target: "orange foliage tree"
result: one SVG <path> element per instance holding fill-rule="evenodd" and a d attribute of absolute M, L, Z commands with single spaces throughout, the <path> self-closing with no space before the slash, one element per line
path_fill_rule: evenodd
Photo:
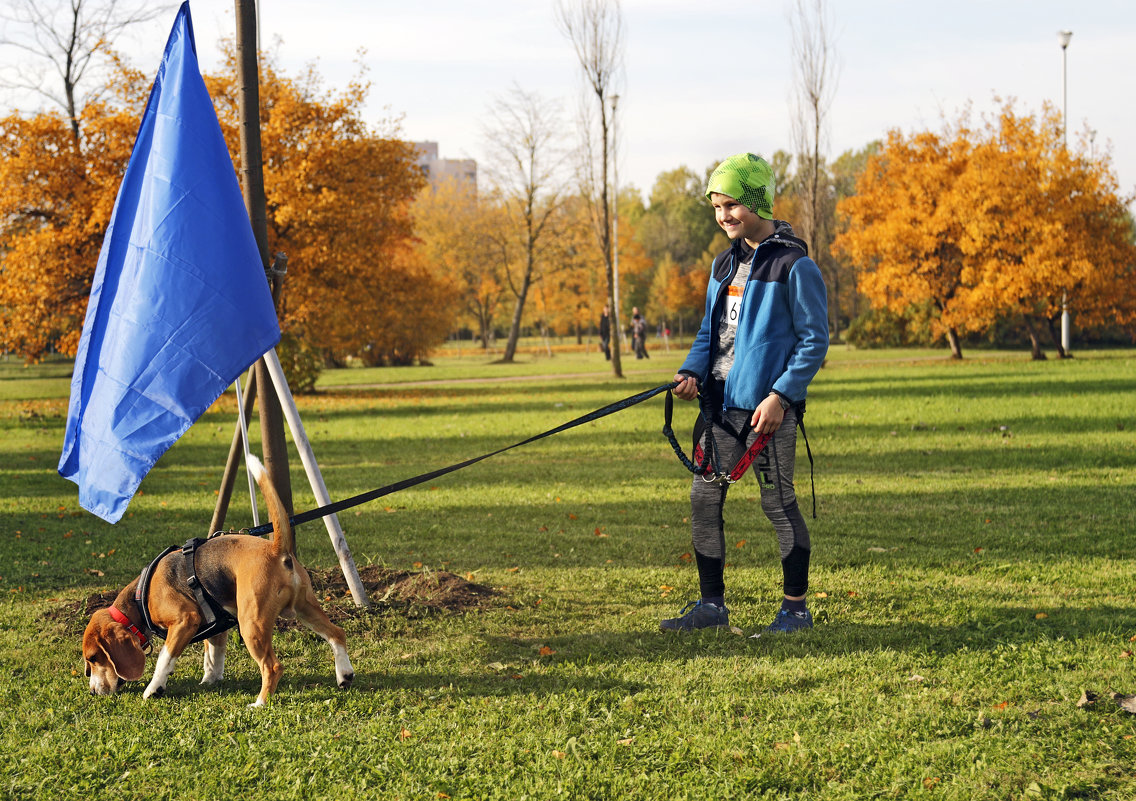
<path fill-rule="evenodd" d="M 435 188 L 428 187 L 419 194 L 412 207 L 420 256 L 448 280 L 448 291 L 461 307 L 462 315 L 477 333 L 483 349 L 487 349 L 494 324 L 502 312 L 505 293 L 501 274 L 508 255 L 506 224 L 502 208 L 491 196 L 479 195 L 475 188 L 450 180 Z"/>
<path fill-rule="evenodd" d="M 314 72 L 295 82 L 282 76 L 268 62 L 261 73 L 262 121 L 270 251 L 287 252 L 289 271 L 280 317 L 283 330 L 332 356 L 358 352 L 376 363 L 408 362 L 445 339 L 453 315 L 442 279 L 413 247 L 409 201 L 424 182 L 411 145 L 394 138 L 393 126 L 382 135 L 370 131 L 360 116 L 367 87 L 355 83 L 341 96 L 320 95 Z M 0 348 L 35 360 L 54 350 L 71 356 L 77 345 L 97 259 L 119 185 L 133 145 L 148 87 L 140 73 L 123 70 L 117 79 L 115 103 L 88 105 L 80 114 L 78 132 L 57 112 L 26 117 L 14 114 L 0 120 Z M 236 85 L 233 76 L 205 76 L 232 153 L 238 152 Z"/>
<path fill-rule="evenodd" d="M 1029 333 L 1035 358 L 1042 358 L 1038 329 L 1047 328 L 1053 337 L 1063 297 L 1067 297 L 1083 327 L 1113 325 L 1132 327 L 1136 320 L 1136 257 L 1125 199 L 1118 196 L 1108 155 L 1093 159 L 1064 147 L 1059 115 L 1049 107 L 1039 115 L 1019 115 L 1007 101 L 981 129 L 970 128 L 964 119 L 951 131 L 904 136 L 893 130 L 879 153 L 870 158 L 857 183 L 856 194 L 839 203 L 848 227 L 834 244 L 858 269 L 859 287 L 875 307 L 902 314 L 930 305 L 936 312 L 934 322 L 947 337 L 954 357 L 961 357 L 959 333 L 986 331 L 999 322 L 1021 322 Z"/>
<path fill-rule="evenodd" d="M 1075 309 L 1079 328 L 1114 324 L 1130 325 L 1136 317 L 1136 294 L 1132 291 L 1136 266 L 1125 202 L 1119 196 L 1107 152 L 1099 159 L 1084 158 L 1065 147 L 1060 112 L 1049 106 L 1039 115 L 1018 115 L 1007 101 L 995 119 L 988 120 L 971 153 L 969 168 L 954 190 L 960 203 L 970 210 L 960 245 L 974 272 L 966 297 L 972 317 L 988 326 L 1000 319 L 1019 319 L 1026 326 L 1034 359 L 1044 358 L 1039 332 L 1046 328 L 1061 355 L 1065 356 L 1057 329 L 1065 300 Z"/>
<path fill-rule="evenodd" d="M 425 184 L 413 144 L 396 139 L 397 127 L 389 122 L 381 132 L 372 131 L 361 116 L 368 85 L 353 81 L 340 95 L 321 91 L 319 75 L 310 68 L 296 80 L 281 75 L 269 59 L 261 59 L 261 120 L 269 251 L 288 254 L 288 275 L 280 308 L 281 328 L 334 359 L 356 354 L 370 364 L 406 364 L 423 357 L 448 336 L 456 309 L 447 278 L 423 257 L 415 245 L 410 202 Z M 238 91 L 232 54 L 223 75 L 206 78 L 232 153 L 238 152 Z"/>
<path fill-rule="evenodd" d="M 966 135 L 951 140 L 928 131 L 908 137 L 892 130 L 881 152 L 869 160 L 857 183 L 857 193 L 839 203 L 839 213 L 848 217 L 848 228 L 833 242 L 833 250 L 845 256 L 858 270 L 858 286 L 876 308 L 886 308 L 898 314 L 930 302 L 936 308 L 941 332 L 946 334 L 953 356 L 961 358 L 960 330 L 965 331 L 974 322 L 959 302 L 960 291 L 964 286 L 963 256 L 959 243 L 965 218 L 960 216 L 951 194 L 952 187 L 966 168 L 970 146 Z"/>
<path fill-rule="evenodd" d="M 54 351 L 74 355 L 80 336 L 94 271 L 121 178 L 130 154 L 138 125 L 138 117 L 92 103 L 78 115 L 79 133 L 75 133 L 70 120 L 55 112 L 28 117 L 12 114 L 0 121 L 0 349 L 34 361 Z"/>

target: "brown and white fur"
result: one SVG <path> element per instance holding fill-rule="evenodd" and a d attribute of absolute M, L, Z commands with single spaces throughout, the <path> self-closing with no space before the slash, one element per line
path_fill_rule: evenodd
<path fill-rule="evenodd" d="M 251 457 L 249 465 L 265 498 L 273 526 L 272 540 L 243 535 L 216 536 L 201 544 L 196 551 L 195 571 L 210 595 L 239 620 L 239 630 L 249 652 L 260 668 L 262 679 L 260 692 L 252 706 L 261 706 L 275 690 L 283 670 L 271 644 L 277 617 L 295 617 L 328 642 L 333 652 L 337 686 L 346 689 L 353 681 L 353 669 L 346 652 L 344 631 L 331 622 L 320 607 L 307 572 L 296 557 L 294 532 L 285 508 L 258 459 Z M 183 554 L 176 549 L 155 566 L 149 588 L 148 610 L 154 624 L 167 630 L 167 638 L 157 657 L 152 678 L 142 696 L 146 698 L 162 694 L 180 656 L 204 620 L 187 582 Z M 145 659 L 141 638 L 104 609 L 94 612 L 84 634 L 82 648 L 92 695 L 112 695 L 124 681 L 136 681 L 144 675 Z M 204 675 L 201 684 L 214 684 L 222 680 L 228 631 L 204 640 Z M 112 605 L 126 617 L 139 633 L 145 626 L 134 599 L 137 578 L 119 593 Z"/>

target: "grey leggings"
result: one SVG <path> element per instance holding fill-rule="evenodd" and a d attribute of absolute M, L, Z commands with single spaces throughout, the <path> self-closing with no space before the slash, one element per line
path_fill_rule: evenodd
<path fill-rule="evenodd" d="M 807 525 L 799 509 L 794 490 L 797 410 L 790 407 L 773 438 L 751 466 L 751 471 L 759 482 L 762 510 L 773 525 L 779 542 L 784 578 L 784 593 L 793 597 L 807 593 L 808 564 L 811 547 Z M 722 513 L 728 489 L 728 484 L 707 483 L 701 476 L 694 476 L 691 491 L 691 509 L 692 541 L 697 559 L 703 598 L 724 596 L 723 570 L 725 553 L 725 539 Z M 714 464 L 717 470 L 729 473 L 757 436 L 751 430 L 745 442 L 741 442 L 722 426 L 714 424 L 703 437 L 702 448 L 708 449 L 707 437 L 714 436 L 720 464 Z M 725 422 L 735 431 L 743 431 L 753 413 L 745 410 L 731 409 L 724 414 Z"/>

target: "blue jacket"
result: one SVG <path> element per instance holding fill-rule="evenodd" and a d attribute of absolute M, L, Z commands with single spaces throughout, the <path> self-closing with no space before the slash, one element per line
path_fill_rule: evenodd
<path fill-rule="evenodd" d="M 723 387 L 723 408 L 755 409 L 773 390 L 794 404 L 805 400 L 807 387 L 823 363 L 828 347 L 827 293 L 819 268 L 807 254 L 807 245 L 794 236 L 788 223 L 777 221 L 775 233 L 758 245 L 753 266 L 742 296 L 735 343 L 735 359 Z M 689 355 L 678 372 L 695 376 L 703 387 L 708 383 L 718 343 L 718 331 L 727 290 L 739 264 L 751 251 L 740 238 L 714 259 L 707 291 L 705 314 Z"/>

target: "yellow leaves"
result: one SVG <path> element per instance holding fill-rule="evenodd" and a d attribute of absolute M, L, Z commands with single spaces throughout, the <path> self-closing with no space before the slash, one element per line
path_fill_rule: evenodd
<path fill-rule="evenodd" d="M 1136 321 L 1136 290 L 1126 271 L 1136 258 L 1136 248 L 1119 220 L 1127 219 L 1124 203 L 1116 197 L 1110 163 L 1065 148 L 1051 107 L 1039 115 L 1019 114 L 1008 101 L 981 127 L 972 127 L 965 116 L 941 133 L 889 134 L 886 144 L 869 162 L 857 181 L 856 195 L 841 202 L 838 210 L 849 225 L 832 246 L 857 268 L 859 288 L 877 309 L 886 307 L 897 313 L 932 302 L 940 312 L 934 324 L 962 331 L 984 331 L 998 320 L 1015 316 L 1053 317 L 1065 292 L 1074 300 L 1081 325 Z"/>

